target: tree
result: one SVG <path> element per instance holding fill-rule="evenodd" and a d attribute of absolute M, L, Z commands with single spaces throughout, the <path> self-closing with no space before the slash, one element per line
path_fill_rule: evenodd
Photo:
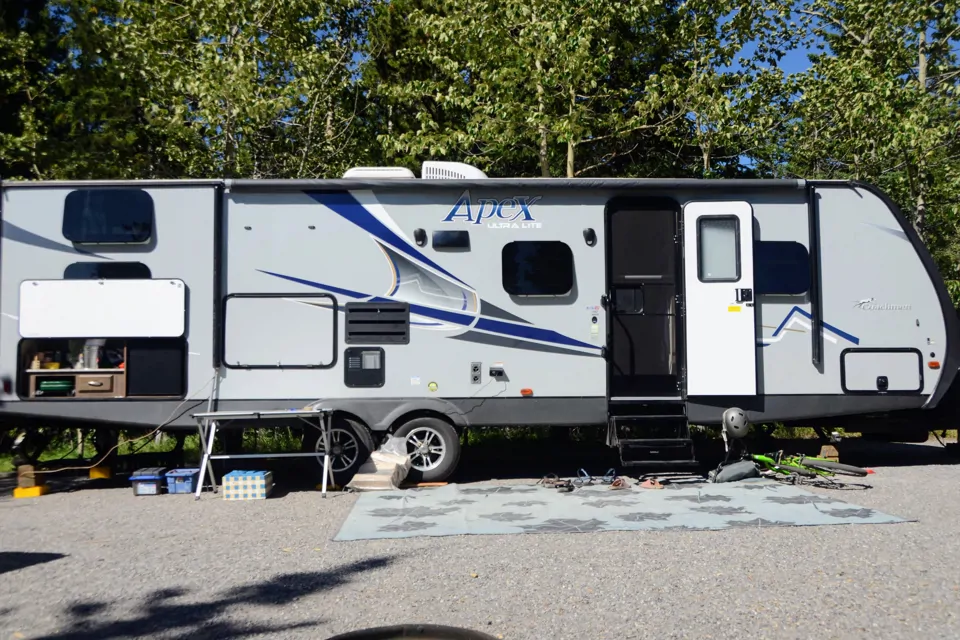
<path fill-rule="evenodd" d="M 551 0 L 518 1 L 468 0 L 464 2 L 435 1 L 404 4 L 410 9 L 400 37 L 396 31 L 372 31 L 374 51 L 383 51 L 385 42 L 396 42 L 395 60 L 385 73 L 383 63 L 367 68 L 377 76 L 376 98 L 392 110 L 391 126 L 378 136 L 388 156 L 411 158 L 429 157 L 467 159 L 489 170 L 517 175 L 600 175 L 611 170 L 679 114 L 671 113 L 659 94 L 642 83 L 666 54 L 653 34 L 670 11 L 668 4 L 631 0 L 614 3 L 598 0 L 584 0 L 574 3 Z M 379 24 L 387 26 L 391 7 Z"/>
<path fill-rule="evenodd" d="M 812 69 L 796 78 L 801 96 L 794 106 L 794 117 L 787 146 L 789 172 L 807 177 L 860 179 L 877 183 L 910 213 L 914 225 L 936 256 L 941 269 L 956 289 L 960 252 L 956 225 L 960 215 L 960 108 L 960 71 L 956 53 L 960 38 L 960 8 L 955 1 L 923 3 L 909 0 L 880 4 L 865 2 L 845 4 L 827 0 L 811 0 L 795 7 L 803 22 L 809 45 L 819 51 L 811 57 Z"/>

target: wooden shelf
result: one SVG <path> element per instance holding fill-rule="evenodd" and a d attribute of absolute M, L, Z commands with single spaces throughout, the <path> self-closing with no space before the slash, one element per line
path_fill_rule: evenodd
<path fill-rule="evenodd" d="M 88 374 L 92 375 L 101 374 L 121 374 L 125 373 L 125 369 L 121 368 L 97 369 L 68 369 L 27 369 L 25 373 L 32 374 L 69 375 L 83 375 Z"/>

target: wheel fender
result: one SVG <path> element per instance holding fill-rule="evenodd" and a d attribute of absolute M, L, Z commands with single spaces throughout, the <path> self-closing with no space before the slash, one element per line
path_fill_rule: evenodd
<path fill-rule="evenodd" d="M 310 405 L 311 408 L 323 408 L 353 414 L 362 421 L 372 430 L 378 432 L 385 431 L 400 418 L 407 414 L 426 411 L 443 415 L 456 426 L 461 428 L 469 425 L 467 418 L 457 406 L 447 400 L 439 398 L 415 398 L 413 399 L 341 399 L 321 400 Z"/>

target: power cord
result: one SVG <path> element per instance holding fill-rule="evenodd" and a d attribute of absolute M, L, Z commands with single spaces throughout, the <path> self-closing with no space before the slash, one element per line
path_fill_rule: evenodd
<path fill-rule="evenodd" d="M 91 465 L 83 466 L 66 467 L 48 470 L 36 470 L 32 472 L 33 477 L 40 474 L 51 474 L 66 471 L 81 470 L 90 470 L 100 465 L 106 458 L 123 444 L 127 444 L 151 437 L 192 409 L 204 402 L 212 399 L 213 391 L 206 397 L 196 400 L 195 395 L 203 391 L 218 377 L 216 373 L 196 392 L 190 398 L 186 398 L 175 407 L 168 418 L 147 434 L 117 444 L 104 453 L 101 458 Z M 183 411 L 179 411 L 183 406 L 192 401 L 196 403 Z"/>

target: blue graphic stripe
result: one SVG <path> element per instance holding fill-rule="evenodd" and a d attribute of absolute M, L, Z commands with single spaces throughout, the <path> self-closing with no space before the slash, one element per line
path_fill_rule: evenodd
<path fill-rule="evenodd" d="M 475 325 L 476 329 L 527 339 L 592 349 L 600 351 L 601 347 L 573 339 L 551 330 L 537 328 L 526 325 L 516 325 L 486 318 L 480 318 Z"/>
<path fill-rule="evenodd" d="M 428 307 L 412 303 L 410 303 L 410 308 L 411 312 L 424 317 L 427 317 L 462 326 L 469 326 L 472 322 L 474 318 L 473 316 L 445 310 Z"/>
<path fill-rule="evenodd" d="M 354 291 L 318 283 L 303 279 L 258 269 L 262 273 L 315 288 L 323 289 L 338 294 L 356 299 L 367 298 L 369 295 Z"/>
<path fill-rule="evenodd" d="M 798 313 L 807 319 L 812 321 L 812 317 L 809 313 L 797 306 L 794 306 L 773 333 L 772 337 L 776 337 L 784 328 L 795 313 Z M 858 338 L 829 324 L 824 321 L 823 326 L 835 334 L 853 343 L 858 345 L 860 342 Z"/>
<path fill-rule="evenodd" d="M 478 318 L 474 328 L 509 337 L 591 349 L 600 351 L 601 347 L 576 340 L 551 330 L 538 328 L 528 325 L 519 325 L 486 318 Z M 408 302 L 411 313 L 426 318 L 464 327 L 468 327 L 473 323 L 475 316 L 442 309 L 433 308 Z M 329 291 L 357 299 L 367 299 L 371 302 L 396 302 L 399 300 L 377 296 L 372 297 L 362 293 L 303 279 L 262 270 L 257 270 L 263 273 L 308 286 Z"/>
<path fill-rule="evenodd" d="M 345 192 L 308 192 L 306 194 L 347 220 L 403 253 L 421 262 L 430 266 L 448 277 L 465 286 L 469 286 L 429 258 L 415 250 L 403 239 L 385 225 L 372 214 L 349 193 Z"/>

